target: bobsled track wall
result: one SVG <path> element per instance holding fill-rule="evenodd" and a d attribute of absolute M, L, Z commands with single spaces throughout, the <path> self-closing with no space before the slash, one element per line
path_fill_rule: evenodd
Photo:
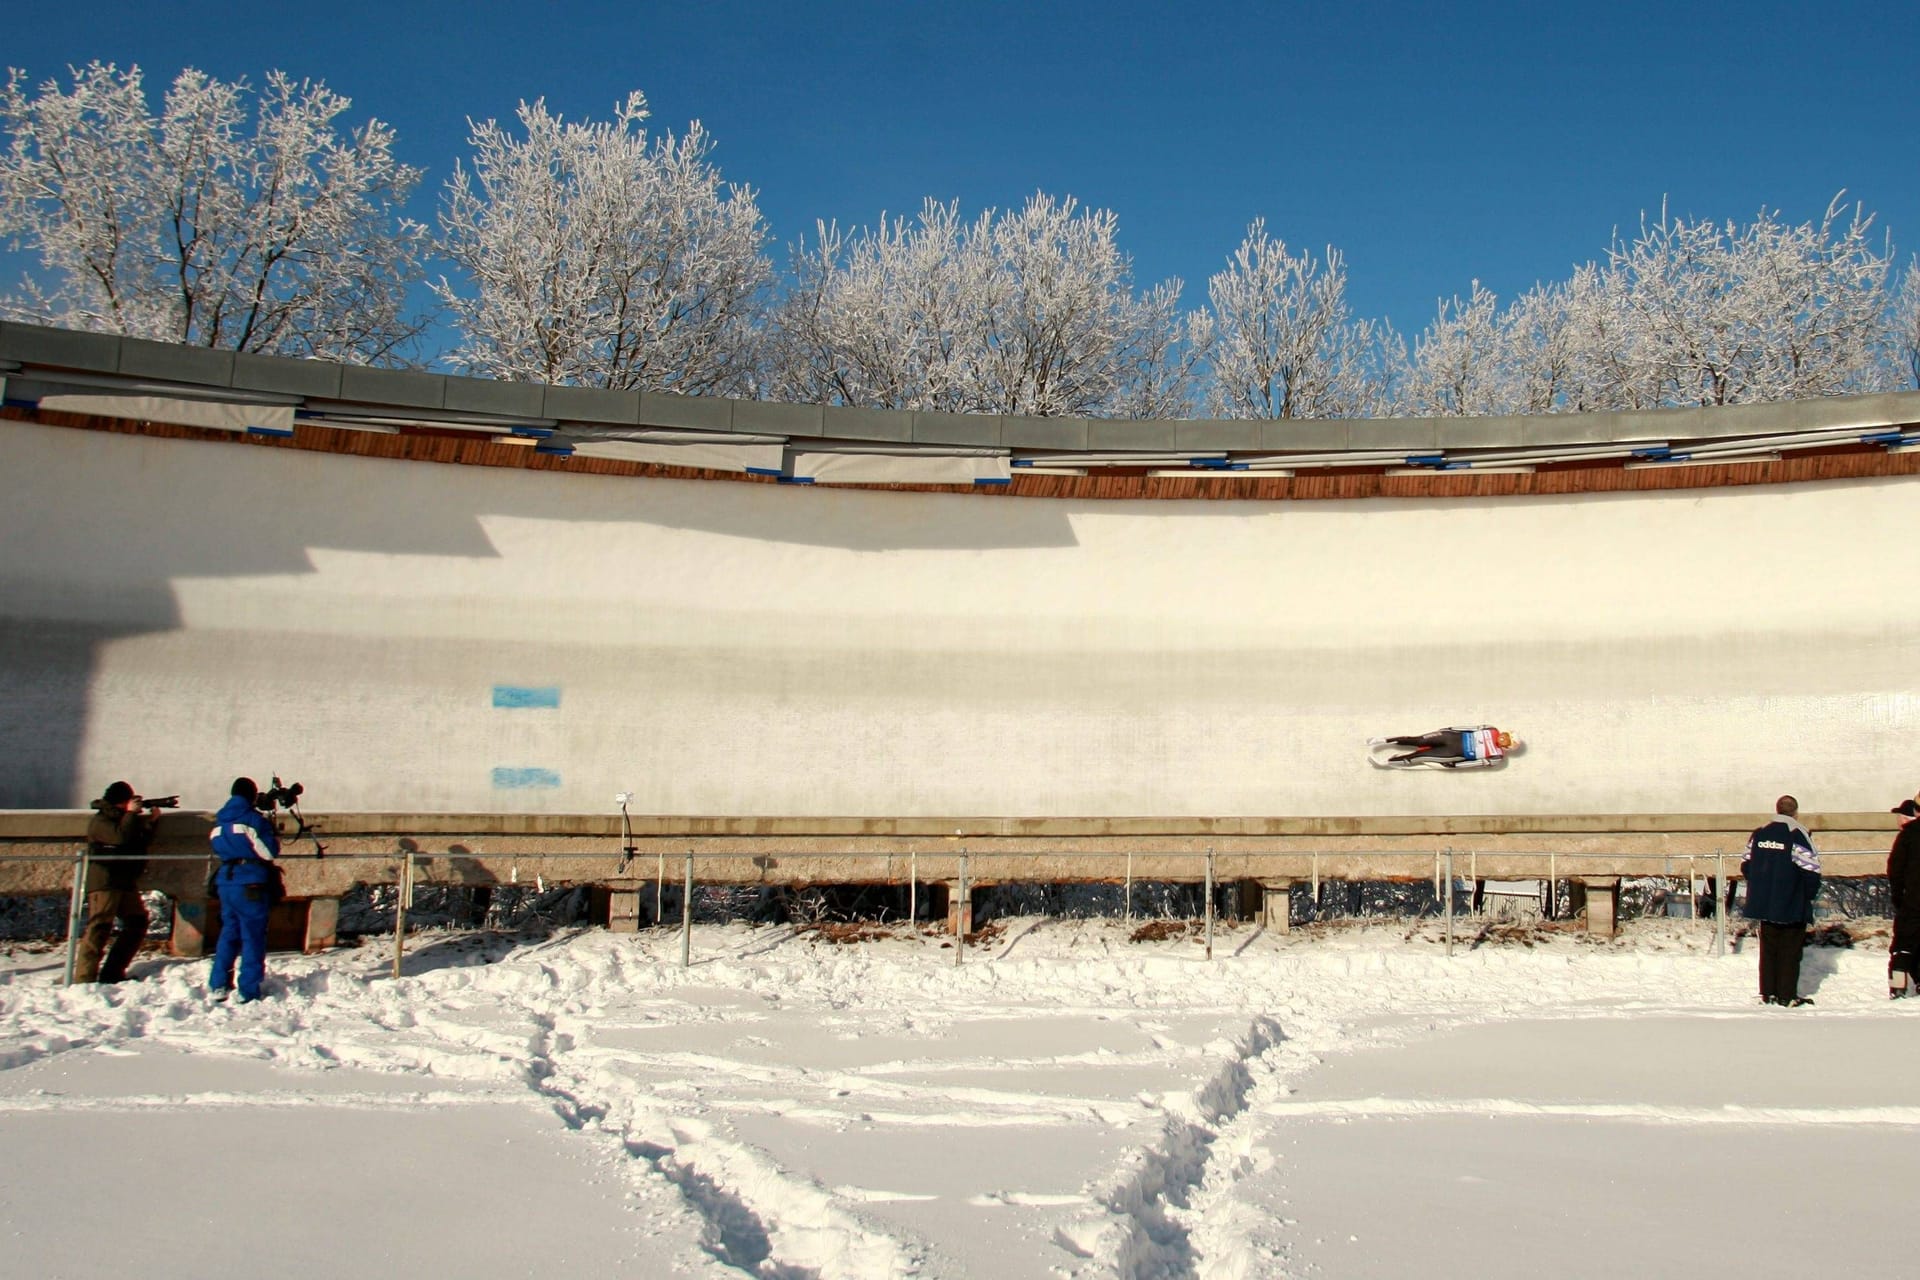
<path fill-rule="evenodd" d="M 1900 477 L 1700 490 L 1477 499 L 1234 502 L 1050 500 L 600 476 L 410 462 L 0 421 L 0 808 L 79 807 L 116 776 L 210 809 L 235 773 L 297 777 L 326 812 L 606 813 L 621 790 L 637 815 L 1391 815 L 1754 812 L 1790 789 L 1812 810 L 1880 811 L 1920 783 L 1913 750 L 1920 643 L 1920 480 Z M 1367 737 L 1482 721 L 1513 729 L 1527 745 L 1505 770 L 1453 773 L 1370 769 Z"/>

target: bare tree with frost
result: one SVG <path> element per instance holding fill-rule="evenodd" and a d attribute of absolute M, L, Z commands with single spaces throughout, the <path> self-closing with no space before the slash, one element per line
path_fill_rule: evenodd
<path fill-rule="evenodd" d="M 1885 284 L 1891 257 L 1875 249 L 1869 237 L 1872 220 L 1857 209 L 1845 223 L 1837 196 L 1819 222 L 1788 226 L 1764 210 L 1745 228 L 1662 216 L 1630 244 L 1615 243 L 1608 265 L 1626 321 L 1623 346 L 1627 365 L 1659 384 L 1662 403 L 1710 405 L 1803 398 L 1877 389 L 1882 377 L 1876 359 L 1887 303 Z"/>
<path fill-rule="evenodd" d="M 0 104 L 8 145 L 0 157 L 0 232 L 38 256 L 43 278 L 26 280 L 2 305 L 13 318 L 227 350 L 394 364 L 423 323 L 407 316 L 406 289 L 419 278 L 427 229 L 397 214 L 421 174 L 392 156 L 393 130 L 375 119 L 344 133 L 336 122 L 352 102 L 320 85 L 271 71 L 257 97 L 244 80 L 226 83 L 189 68 L 174 79 L 157 117 L 148 106 L 141 71 L 96 62 L 72 71 L 70 89 L 52 80 L 30 89 L 24 71 L 11 70 Z"/>
<path fill-rule="evenodd" d="M 1435 318 L 1415 341 L 1413 354 L 1402 391 L 1401 407 L 1407 416 L 1477 415 L 1502 413 L 1508 400 L 1500 357 L 1503 344 L 1496 296 L 1475 280 L 1468 297 L 1441 300 Z"/>
<path fill-rule="evenodd" d="M 1115 242 L 1117 219 L 1106 211 L 1079 211 L 1075 200 L 1036 195 L 1021 210 L 987 211 L 969 224 L 959 218 L 957 205 L 928 201 L 915 222 L 897 221 L 849 235 L 822 225 L 817 244 L 796 250 L 797 278 L 778 315 L 778 349 L 772 386 L 781 398 L 872 407 L 1031 415 L 1174 416 L 1189 408 L 1195 346 L 1205 338 L 1205 322 L 1179 315 L 1177 281 L 1135 295 L 1129 260 Z"/>
<path fill-rule="evenodd" d="M 1504 309 L 1476 281 L 1471 298 L 1443 303 L 1436 319 L 1418 341 L 1395 409 L 1406 414 L 1497 414 L 1716 405 L 1785 400 L 1879 390 L 1887 385 L 1888 253 L 1870 239 L 1871 219 L 1856 210 L 1845 220 L 1837 197 L 1820 221 L 1788 226 L 1766 210 L 1745 227 L 1662 215 L 1630 242 L 1616 238 L 1604 264 L 1585 264 L 1565 283 L 1538 286 Z"/>
<path fill-rule="evenodd" d="M 1892 366 L 1892 382 L 1898 388 L 1920 390 L 1920 258 L 1909 264 L 1892 302 L 1890 321 L 1887 337 L 1888 358 Z"/>
<path fill-rule="evenodd" d="M 501 378 L 691 393 L 747 394 L 755 375 L 758 346 L 756 316 L 772 270 L 764 252 L 766 232 L 753 189 L 725 184 L 710 158 L 714 143 L 696 120 L 682 136 L 648 137 L 646 99 L 634 91 L 610 121 L 566 123 L 540 100 L 518 108 L 519 136 L 492 120 L 471 126 L 472 165 L 457 167 L 446 188 L 442 217 L 443 250 L 467 277 L 468 291 L 442 279 L 435 290 L 457 319 L 465 338 L 450 359 L 466 371 Z"/>
<path fill-rule="evenodd" d="M 1209 281 L 1212 324 L 1208 410 L 1219 417 L 1272 419 L 1359 417 L 1374 411 L 1381 390 L 1372 358 L 1385 335 L 1373 321 L 1352 319 L 1345 296 L 1346 272 L 1343 256 L 1329 246 L 1324 264 L 1306 251 L 1292 255 L 1284 242 L 1267 235 L 1264 220 L 1255 220 L 1225 269 Z"/>

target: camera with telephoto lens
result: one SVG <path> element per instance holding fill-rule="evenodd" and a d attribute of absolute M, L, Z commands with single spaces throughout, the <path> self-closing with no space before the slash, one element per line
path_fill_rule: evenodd
<path fill-rule="evenodd" d="M 271 787 L 260 790 L 257 796 L 256 807 L 261 813 L 271 813 L 278 808 L 294 809 L 304 791 L 304 786 L 298 782 L 284 785 L 277 775 L 272 778 Z"/>
<path fill-rule="evenodd" d="M 140 802 L 143 808 L 149 810 L 178 809 L 180 802 L 178 794 L 158 798 L 142 797 Z"/>

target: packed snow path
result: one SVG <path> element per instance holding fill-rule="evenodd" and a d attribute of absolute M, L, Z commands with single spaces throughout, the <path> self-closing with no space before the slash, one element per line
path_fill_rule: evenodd
<path fill-rule="evenodd" d="M 1229 929 L 1208 963 L 1195 940 L 1129 943 L 1120 923 L 1025 920 L 955 963 L 942 937 L 907 935 L 839 947 L 784 927 L 700 929 L 692 968 L 681 970 L 674 935 L 438 936 L 415 945 L 400 981 L 384 978 L 384 946 L 272 961 L 271 998 L 251 1008 L 206 1005 L 203 963 L 147 959 L 120 988 L 59 988 L 57 953 L 19 951 L 0 966 L 0 1231 L 21 1274 L 110 1275 L 121 1250 L 91 1252 L 75 1233 L 74 1206 L 112 1202 L 116 1229 L 156 1276 L 206 1275 L 213 1245 L 286 1276 L 445 1269 L 455 1240 L 463 1274 L 485 1277 L 603 1268 L 648 1275 L 799 1277 L 1231 1277 L 1410 1273 L 1616 1275 L 1623 1257 L 1665 1257 L 1690 1270 L 1789 1274 L 1813 1266 L 1883 1275 L 1897 1255 L 1900 1215 L 1877 1212 L 1904 1183 L 1919 1112 L 1899 1083 L 1920 1004 L 1884 1000 L 1884 951 L 1811 951 L 1804 984 L 1818 1006 L 1794 1011 L 1754 1007 L 1752 953 L 1714 959 L 1700 930 L 1659 922 L 1613 946 L 1559 936 L 1443 956 L 1432 932 L 1382 926 L 1307 940 Z M 1758 1251 L 1726 1223 L 1770 1217 L 1768 1204 L 1793 1218 Z"/>

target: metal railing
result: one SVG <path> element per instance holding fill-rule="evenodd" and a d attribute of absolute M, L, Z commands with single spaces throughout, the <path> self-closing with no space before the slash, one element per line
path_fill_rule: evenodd
<path fill-rule="evenodd" d="M 1673 864 L 1684 863 L 1690 888 L 1689 915 L 1697 919 L 1702 863 L 1711 867 L 1715 895 L 1713 954 L 1725 954 L 1728 946 L 1726 921 L 1739 873 L 1738 854 L 1660 854 L 1582 853 L 1551 850 L 1492 850 L 1505 878 L 1544 879 L 1549 886 L 1547 918 L 1554 919 L 1555 887 L 1561 878 L 1580 879 L 1582 863 L 1662 862 L 1664 879 L 1679 879 Z M 955 946 L 955 965 L 963 963 L 977 865 L 1000 860 L 1043 857 L 1049 860 L 1123 860 L 1125 918 L 1132 920 L 1136 855 L 1099 851 L 1000 849 L 968 851 L 965 847 L 928 855 L 930 861 L 951 868 L 957 897 L 954 914 L 961 945 Z M 1462 882 L 1454 849 L 1432 850 L 1352 850 L 1284 856 L 1309 858 L 1308 882 L 1316 905 L 1321 900 L 1321 858 L 1430 863 L 1436 898 L 1440 901 L 1446 954 L 1452 956 L 1456 940 L 1454 900 Z M 64 979 L 73 982 L 78 944 L 87 920 L 87 883 L 92 867 L 118 861 L 211 863 L 210 855 L 197 853 L 150 853 L 136 856 L 94 857 L 84 845 L 76 854 L 7 855 L 22 861 L 73 863 Z M 395 916 L 394 976 L 400 976 L 409 908 L 418 886 L 437 882 L 421 878 L 422 863 L 493 860 L 501 856 L 463 850 L 440 852 L 404 850 L 391 852 L 328 854 L 326 862 L 400 862 L 399 893 Z M 1191 879 L 1204 885 L 1203 945 L 1207 958 L 1213 958 L 1217 865 L 1222 856 L 1241 863 L 1264 855 L 1237 851 L 1223 856 L 1208 848 L 1202 851 L 1150 852 L 1156 862 L 1191 860 L 1201 862 Z M 752 853 L 685 850 L 681 902 L 681 965 L 691 965 L 692 906 L 699 862 L 736 862 Z M 885 862 L 884 882 L 895 883 L 894 865 L 905 856 L 910 918 L 917 919 L 920 853 L 836 853 L 836 858 Z M 653 881 L 655 922 L 664 922 L 667 857 L 663 850 L 655 858 L 655 876 L 633 878 Z M 526 855 L 530 861 L 607 861 L 612 855 L 599 850 Z M 1478 884 L 1480 850 L 1467 851 L 1466 885 Z M 279 862 L 321 861 L 317 854 L 286 851 Z M 1512 872 L 1512 864 L 1541 863 L 1545 876 Z M 1606 878 L 1644 878 L 1656 874 L 1608 871 Z M 633 859 L 629 852 L 618 864 L 624 873 Z M 949 882 L 949 877 L 935 874 L 928 881 Z M 731 877 L 717 883 L 748 883 Z M 472 886 L 473 880 L 444 882 Z M 1836 850 L 1836 854 L 1874 851 Z"/>

